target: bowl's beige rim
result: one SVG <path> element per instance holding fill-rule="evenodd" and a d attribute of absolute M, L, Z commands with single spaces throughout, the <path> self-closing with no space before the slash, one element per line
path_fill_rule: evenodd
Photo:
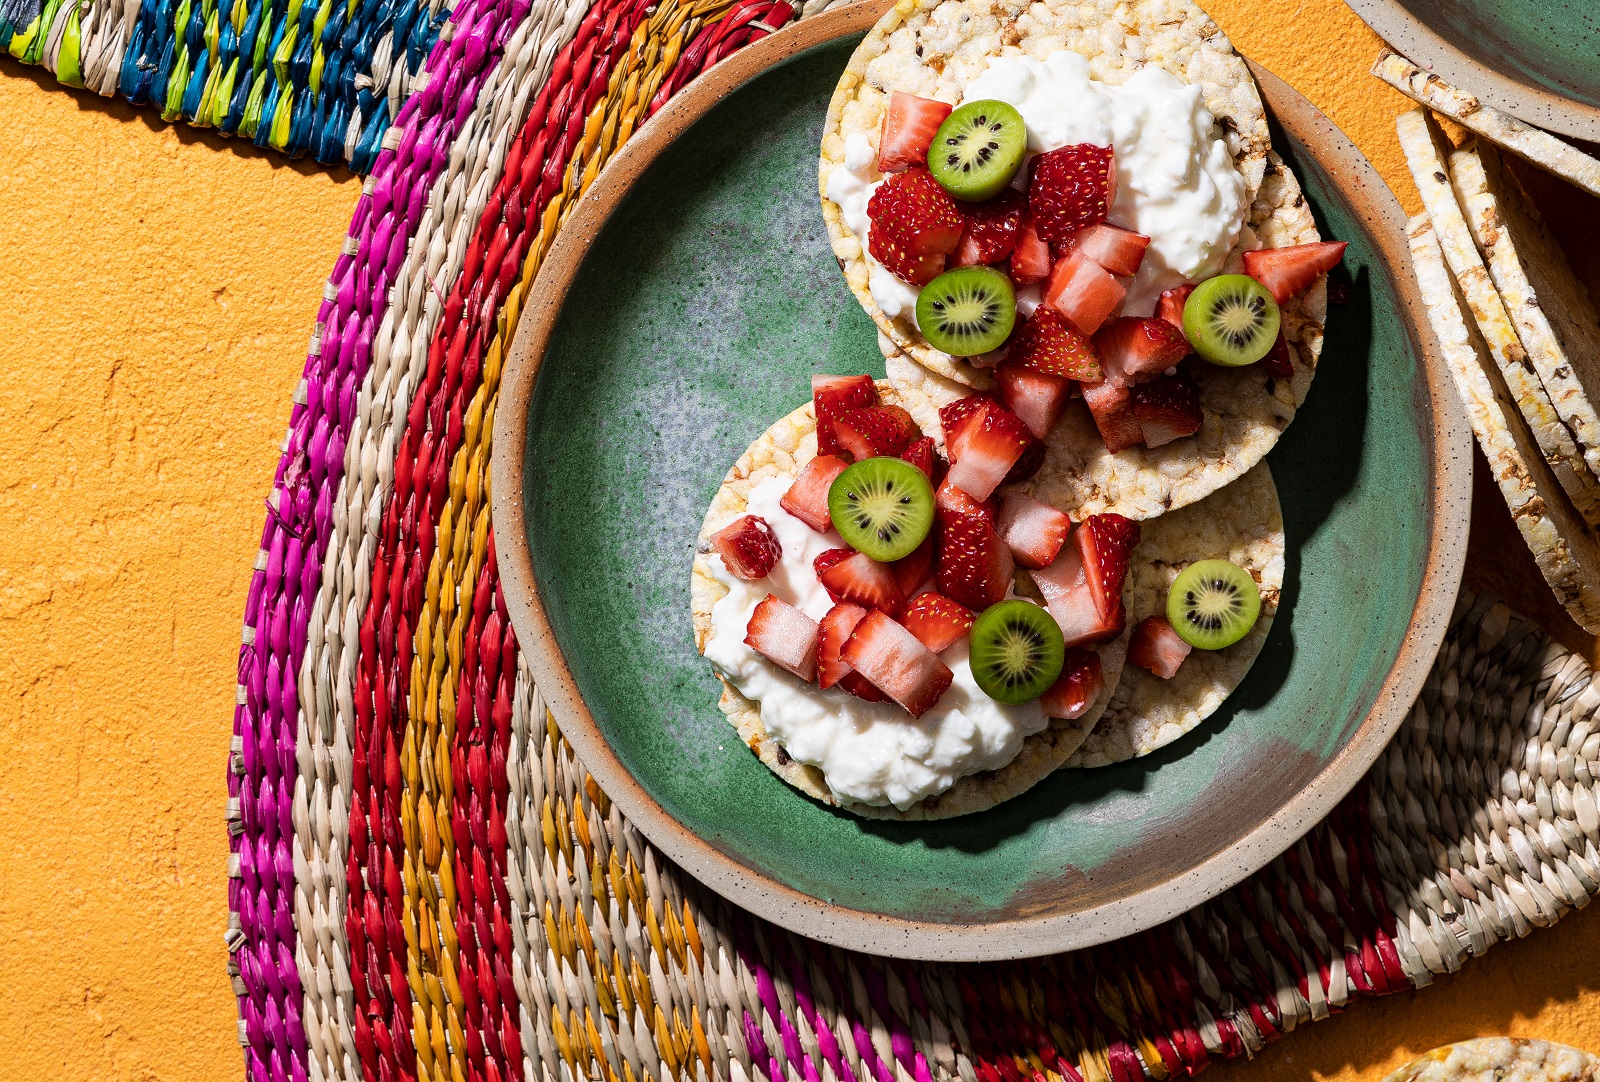
<path fill-rule="evenodd" d="M 1593 142 L 1600 142 L 1600 108 L 1591 106 L 1496 70 L 1467 55 L 1417 18 L 1397 0 L 1346 0 L 1347 5 L 1386 43 L 1411 62 L 1488 105 L 1532 125 L 1551 132 Z"/>
<path fill-rule="evenodd" d="M 743 908 L 786 928 L 835 945 L 883 955 L 957 962 L 1033 956 L 1093 945 L 1144 930 L 1212 898 L 1270 861 L 1326 816 L 1367 771 L 1408 712 L 1431 666 L 1451 615 L 1462 573 L 1471 495 L 1471 462 L 1466 432 L 1410 271 L 1401 207 L 1368 162 L 1330 121 L 1279 79 L 1251 65 L 1270 110 L 1323 162 L 1372 229 L 1408 314 L 1407 329 L 1425 366 L 1427 400 L 1419 412 L 1434 419 L 1424 438 L 1431 445 L 1433 480 L 1426 571 L 1401 652 L 1355 736 L 1314 781 L 1268 819 L 1202 864 L 1117 902 L 1069 914 L 957 926 L 873 914 L 829 904 L 761 875 L 687 830 L 657 804 L 612 753 L 580 695 L 539 599 L 522 509 L 525 420 L 539 365 L 567 291 L 592 240 L 635 180 L 666 146 L 719 101 L 770 66 L 820 44 L 869 29 L 886 5 L 868 1 L 809 18 L 737 52 L 681 91 L 627 143 L 601 174 L 564 227 L 536 278 L 508 359 L 494 424 L 492 468 L 493 514 L 500 571 L 514 629 L 537 683 L 561 730 L 604 791 L 657 848 L 692 875 Z"/>

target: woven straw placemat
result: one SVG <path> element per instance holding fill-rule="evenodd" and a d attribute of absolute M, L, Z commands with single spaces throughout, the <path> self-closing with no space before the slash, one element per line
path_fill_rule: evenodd
<path fill-rule="evenodd" d="M 1115 947 L 1011 964 L 955 967 L 884 961 L 810 943 L 744 914 L 677 874 L 621 816 L 566 748 L 520 661 L 499 589 L 487 496 L 489 440 L 504 355 L 531 281 L 565 215 L 615 149 L 681 85 L 732 50 L 824 5 L 745 0 L 464 0 L 452 13 L 383 138 L 323 299 L 274 486 L 246 610 L 229 784 L 231 955 L 247 1074 L 253 1082 L 311 1079 L 664 1082 L 674 1078 L 1014 1082 L 1024 1076 L 1123 1081 L 1197 1071 L 1211 1059 L 1242 1054 L 1357 997 L 1422 985 L 1499 941 L 1553 921 L 1600 889 L 1595 783 L 1600 746 L 1589 668 L 1488 597 L 1462 596 L 1440 659 L 1408 724 L 1366 780 L 1329 819 L 1263 871 L 1209 904 Z M 235 9 L 205 8 L 207 26 L 228 25 Z"/>

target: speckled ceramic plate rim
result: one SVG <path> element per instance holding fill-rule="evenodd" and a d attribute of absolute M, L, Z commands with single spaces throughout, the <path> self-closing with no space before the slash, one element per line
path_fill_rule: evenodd
<path fill-rule="evenodd" d="M 1487 104 L 1532 125 L 1551 132 L 1600 143 L 1600 110 L 1491 68 L 1468 55 L 1416 17 L 1397 0 L 1346 0 L 1347 5 L 1375 32 L 1395 50 L 1420 67 Z"/>
<path fill-rule="evenodd" d="M 1079 948 L 1139 932 L 1209 900 L 1270 861 L 1329 813 L 1365 773 L 1411 708 L 1441 643 L 1461 580 L 1471 496 L 1469 441 L 1425 318 L 1404 245 L 1404 217 L 1393 195 L 1348 139 L 1306 100 L 1264 69 L 1251 65 L 1270 112 L 1315 155 L 1370 232 L 1402 303 L 1403 321 L 1425 378 L 1413 412 L 1434 422 L 1423 434 L 1431 475 L 1431 511 L 1424 525 L 1428 536 L 1422 584 L 1401 648 L 1360 727 L 1309 786 L 1228 846 L 1197 866 L 1122 899 L 1073 913 L 976 925 L 949 925 L 863 912 L 822 901 L 763 875 L 690 832 L 660 806 L 622 764 L 603 737 L 579 692 L 537 591 L 523 509 L 526 419 L 541 361 L 566 295 L 592 242 L 642 172 L 681 134 L 725 97 L 775 64 L 843 37 L 866 32 L 886 7 L 869 1 L 809 18 L 740 51 L 688 86 L 630 140 L 597 179 L 561 232 L 535 281 L 508 360 L 493 430 L 492 511 L 502 583 L 519 644 L 556 723 L 599 785 L 654 845 L 697 879 L 742 907 L 791 930 L 836 945 L 882 955 L 956 961 L 1025 957 Z"/>

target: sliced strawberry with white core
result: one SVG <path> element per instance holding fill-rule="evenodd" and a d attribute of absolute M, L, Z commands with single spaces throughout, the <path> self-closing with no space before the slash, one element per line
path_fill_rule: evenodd
<path fill-rule="evenodd" d="M 956 400 L 940 408 L 939 415 L 941 428 L 944 439 L 946 456 L 953 464 L 959 456 L 959 449 L 968 423 L 986 405 L 996 400 L 986 393 L 975 393 Z"/>
<path fill-rule="evenodd" d="M 1071 720 L 1085 715 L 1104 689 L 1104 681 L 1102 663 L 1099 654 L 1095 651 L 1079 647 L 1066 650 L 1060 677 L 1039 699 L 1046 716 Z"/>
<path fill-rule="evenodd" d="M 920 716 L 935 705 L 954 680 L 952 671 L 936 654 L 925 646 L 909 631 L 880 612 L 871 612 L 858 623 L 842 652 L 843 659 L 856 671 L 914 716 Z"/>
<path fill-rule="evenodd" d="M 928 436 L 922 436 L 909 445 L 898 457 L 918 467 L 928 478 L 932 482 L 934 474 L 934 465 L 935 447 L 933 439 Z"/>
<path fill-rule="evenodd" d="M 1039 235 L 1030 217 L 1025 217 L 1019 228 L 1009 264 L 1010 275 L 1015 285 L 1021 287 L 1044 281 L 1049 276 L 1052 262 L 1048 245 Z"/>
<path fill-rule="evenodd" d="M 880 172 L 887 174 L 901 171 L 912 166 L 926 166 L 928 150 L 939 127 L 952 111 L 952 105 L 906 93 L 891 92 L 880 135 L 877 167 Z"/>
<path fill-rule="evenodd" d="M 1115 453 L 1140 445 L 1144 433 L 1132 411 L 1129 388 L 1107 380 L 1096 383 L 1083 383 L 1082 388 L 1083 395 L 1107 449 Z"/>
<path fill-rule="evenodd" d="M 931 650 L 938 653 L 949 647 L 968 633 L 975 619 L 975 614 L 965 606 L 930 589 L 919 594 L 908 603 L 898 621 Z"/>
<path fill-rule="evenodd" d="M 1013 557 L 991 523 L 980 516 L 962 516 L 939 522 L 935 579 L 938 591 L 978 612 L 1003 599 L 1011 586 L 1015 565 Z"/>
<path fill-rule="evenodd" d="M 947 476 L 935 492 L 935 509 L 937 521 L 942 524 L 961 518 L 971 517 L 978 518 L 994 528 L 997 515 L 997 508 L 993 500 L 978 502 L 950 482 Z"/>
<path fill-rule="evenodd" d="M 1183 311 L 1188 298 L 1195 288 L 1193 285 L 1186 284 L 1164 291 L 1157 302 L 1156 317 L 1171 323 L 1181 331 L 1183 326 Z"/>
<path fill-rule="evenodd" d="M 1105 324 L 1094 336 L 1094 347 L 1109 382 L 1131 385 L 1155 379 L 1177 364 L 1190 352 L 1190 346 L 1182 331 L 1165 319 L 1145 317 L 1120 317 Z"/>
<path fill-rule="evenodd" d="M 1279 304 L 1307 290 L 1320 275 L 1332 270 L 1340 262 L 1348 243 L 1340 242 L 1317 242 L 1281 248 L 1264 249 L 1243 253 L 1243 272 L 1254 278 L 1268 289 Z"/>
<path fill-rule="evenodd" d="M 1015 330 L 1009 344 L 1007 363 L 1021 365 L 1047 374 L 1074 380 L 1097 381 L 1103 377 L 1091 338 L 1081 333 L 1062 315 L 1053 308 L 1041 305 Z"/>
<path fill-rule="evenodd" d="M 1059 246 L 1059 255 L 1077 252 L 1092 260 L 1114 275 L 1131 277 L 1138 271 L 1152 238 L 1103 222 L 1088 226 L 1069 235 Z"/>
<path fill-rule="evenodd" d="M 1008 491 L 1002 498 L 997 525 L 997 531 L 1020 565 L 1030 569 L 1044 568 L 1055 561 L 1072 528 L 1070 517 L 1060 511 L 1017 491 Z"/>
<path fill-rule="evenodd" d="M 746 643 L 769 660 L 805 681 L 811 681 L 816 677 L 818 652 L 818 623 L 803 613 L 769 593 L 755 608 L 747 625 Z"/>
<path fill-rule="evenodd" d="M 909 598 L 930 580 L 933 567 L 932 537 L 930 536 L 909 555 L 888 565 L 895 579 L 901 598 Z"/>
<path fill-rule="evenodd" d="M 1002 403 L 1022 420 L 1036 438 L 1043 440 L 1063 415 L 1070 401 L 1073 385 L 1072 380 L 1013 363 L 1000 365 L 995 374 L 998 395 Z"/>
<path fill-rule="evenodd" d="M 1032 435 L 1022 420 L 998 403 L 990 401 L 961 428 L 958 457 L 954 456 L 947 480 L 976 500 L 986 500 L 1003 481 L 1033 441 Z"/>
<path fill-rule="evenodd" d="M 850 666 L 841 659 L 840 652 L 860 620 L 866 616 L 869 610 L 861 606 L 846 602 L 834 605 L 819 623 L 817 662 L 817 677 L 819 686 L 824 689 L 832 687 L 851 671 Z"/>
<path fill-rule="evenodd" d="M 834 422 L 846 413 L 858 409 L 878 405 L 879 399 L 874 381 L 869 375 L 813 375 L 812 380 L 813 399 L 819 455 L 837 455 L 843 451 L 834 434 Z"/>
<path fill-rule="evenodd" d="M 827 550 L 817 555 L 813 561 L 813 572 L 826 589 L 830 597 L 836 604 L 841 603 L 845 600 L 831 589 L 827 589 L 827 585 L 823 578 L 824 573 L 830 568 L 856 555 L 855 550 L 847 547 L 842 547 Z"/>
<path fill-rule="evenodd" d="M 1029 164 L 1028 202 L 1039 235 L 1050 245 L 1061 245 L 1071 233 L 1104 221 L 1116 197 L 1117 177 L 1113 148 L 1089 144 L 1063 146 L 1033 158 Z"/>
<path fill-rule="evenodd" d="M 1176 674 L 1191 650 L 1191 646 L 1181 638 L 1167 619 L 1161 616 L 1149 616 L 1136 627 L 1129 641 L 1127 661 L 1151 672 L 1162 679 L 1170 679 Z"/>
<path fill-rule="evenodd" d="M 848 466 L 844 459 L 831 455 L 818 455 L 808 462 L 792 485 L 780 500 L 780 507 L 816 531 L 826 533 L 831 529 L 831 517 L 827 501 L 828 493 L 833 481 Z"/>
<path fill-rule="evenodd" d="M 766 577 L 781 559 L 782 549 L 779 540 L 769 524 L 761 516 L 745 515 L 736 519 L 711 537 L 711 543 L 730 573 L 744 580 L 754 580 Z"/>
<path fill-rule="evenodd" d="M 1079 527 L 1075 536 L 1086 579 L 1094 596 L 1096 606 L 1102 617 L 1109 617 L 1121 603 L 1122 590 L 1133 550 L 1142 535 L 1139 524 L 1119 514 L 1109 513 L 1089 516 Z"/>
<path fill-rule="evenodd" d="M 856 553 L 820 571 L 818 577 L 830 596 L 839 601 L 849 602 L 891 613 L 898 611 L 904 597 L 890 566 L 873 560 L 861 553 Z"/>
<path fill-rule="evenodd" d="M 956 250 L 966 223 L 951 196 L 931 176 L 926 168 L 909 168 L 903 172 L 891 174 L 874 191 L 868 202 L 868 252 L 893 274 L 913 284 L 924 285 L 944 269 L 945 258 Z"/>
<path fill-rule="evenodd" d="M 967 222 L 961 241 L 951 262 L 953 266 L 997 264 L 1009 258 L 1015 247 L 1023 216 L 1026 210 L 1026 200 L 1021 192 L 1008 188 L 1002 194 L 980 203 L 957 203 Z"/>
<path fill-rule="evenodd" d="M 1104 321 L 1114 314 L 1125 298 L 1127 290 L 1113 275 L 1094 261 L 1074 251 L 1058 260 L 1053 267 L 1044 298 L 1044 303 L 1066 317 L 1077 330 L 1086 335 L 1094 335 Z"/>
<path fill-rule="evenodd" d="M 1182 372 L 1172 376 L 1165 376 L 1131 389 L 1131 409 L 1139 423 L 1145 445 L 1151 448 L 1160 447 L 1177 439 L 1193 435 L 1200 429 L 1203 419 L 1199 389 Z"/>
<path fill-rule="evenodd" d="M 1103 617 L 1096 604 L 1094 593 L 1088 582 L 1077 546 L 1068 543 L 1049 567 L 1030 572 L 1034 581 L 1062 632 L 1066 647 L 1091 645 L 1107 641 L 1121 634 L 1125 625 L 1124 610 L 1120 604 L 1112 614 Z"/>
<path fill-rule="evenodd" d="M 877 405 L 847 412 L 833 422 L 834 433 L 840 446 L 858 461 L 873 457 L 897 457 L 921 434 L 908 411 L 899 406 Z"/>

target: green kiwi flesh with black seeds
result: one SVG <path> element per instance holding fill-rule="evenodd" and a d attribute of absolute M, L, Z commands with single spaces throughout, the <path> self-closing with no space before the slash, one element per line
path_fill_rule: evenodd
<path fill-rule="evenodd" d="M 1006 275 L 989 267 L 967 266 L 945 272 L 922 288 L 916 304 L 916 319 L 923 336 L 934 348 L 955 356 L 977 356 L 999 348 L 1010 337 L 1016 318 L 1015 290 Z"/>
<path fill-rule="evenodd" d="M 1050 688 L 1059 677 L 1064 661 L 1064 638 L 1055 620 L 1044 608 L 1022 599 L 1009 599 L 991 606 L 977 617 L 970 632 L 970 666 L 978 686 L 992 699 L 1007 705 L 1021 704 L 1037 698 Z"/>
<path fill-rule="evenodd" d="M 1225 560 L 1211 559 L 1192 563 L 1176 577 L 1167 597 L 1167 618 L 1181 639 L 1198 649 L 1218 650 L 1238 642 L 1255 626 L 1260 612 L 1260 590 L 1249 572 Z"/>
<path fill-rule="evenodd" d="M 1190 344 L 1203 359 L 1220 366 L 1235 367 L 1252 364 L 1262 359 L 1271 350 L 1280 330 L 1280 310 L 1271 293 L 1255 279 L 1241 273 L 1216 276 L 1199 284 L 1185 303 L 1183 314 L 1183 330 Z"/>
<path fill-rule="evenodd" d="M 934 519 L 934 496 L 928 478 L 917 466 L 898 458 L 873 457 L 852 464 L 840 473 L 829 488 L 828 505 L 833 527 L 850 547 L 879 562 L 893 562 L 911 554 L 927 537 Z"/>
<path fill-rule="evenodd" d="M 975 201 L 988 199 L 1000 193 L 1010 182 L 1022 164 L 1027 147 L 1026 126 L 1017 108 L 999 100 L 979 100 L 964 104 L 952 111 L 938 128 L 928 153 L 928 164 L 933 177 L 957 199 Z"/>

